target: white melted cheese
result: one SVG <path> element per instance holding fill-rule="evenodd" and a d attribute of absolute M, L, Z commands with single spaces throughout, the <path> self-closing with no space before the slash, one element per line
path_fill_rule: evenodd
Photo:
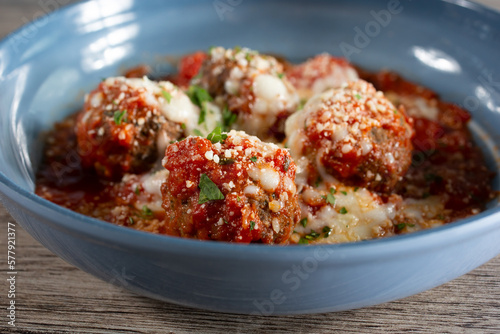
<path fill-rule="evenodd" d="M 280 177 L 279 173 L 272 169 L 267 167 L 257 168 L 259 167 L 254 167 L 248 170 L 248 174 L 250 178 L 257 182 L 261 185 L 263 189 L 269 192 L 274 192 L 278 186 L 280 182 Z"/>
<path fill-rule="evenodd" d="M 334 195 L 335 201 L 334 205 L 326 204 L 313 215 L 309 213 L 305 216 L 309 219 L 306 227 L 299 225 L 295 228 L 296 236 L 291 238 L 299 238 L 314 231 L 321 233 L 325 227 L 331 228 L 331 234 L 327 237 L 322 236 L 313 243 L 337 243 L 350 242 L 371 239 L 391 228 L 393 224 L 393 220 L 395 216 L 395 205 L 391 203 L 383 204 L 378 197 L 367 190 L 362 188 L 357 189 L 350 187 L 337 187 L 337 191 Z M 319 200 L 326 193 L 310 188 L 300 195 L 304 201 L 310 201 Z M 308 212 L 307 207 L 304 202 L 301 203 L 304 215 Z M 346 195 L 341 192 L 345 191 Z"/>
<path fill-rule="evenodd" d="M 139 211 L 145 206 L 155 212 L 163 212 L 161 188 L 162 184 L 168 179 L 169 171 L 160 166 L 159 166 L 149 172 L 139 176 L 130 186 L 134 189 L 138 187 L 141 191 L 134 205 Z M 122 180 L 122 183 L 127 184 L 131 178 L 135 178 L 137 175 L 125 174 Z"/>

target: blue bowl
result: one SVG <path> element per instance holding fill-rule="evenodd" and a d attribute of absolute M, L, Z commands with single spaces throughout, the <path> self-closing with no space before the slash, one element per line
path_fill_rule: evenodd
<path fill-rule="evenodd" d="M 34 195 L 34 175 L 40 161 L 43 143 L 39 135 L 82 105 L 82 96 L 104 77 L 115 75 L 125 68 L 142 63 L 150 64 L 159 75 L 172 69 L 163 55 L 178 55 L 215 45 L 232 46 L 241 45 L 301 60 L 324 51 L 345 57 L 368 69 L 391 68 L 408 78 L 436 90 L 447 100 L 463 105 L 473 113 L 472 130 L 480 141 L 492 170 L 499 171 L 496 148 L 500 143 L 500 14 L 468 1 L 404 0 L 318 1 L 201 1 L 125 0 L 121 1 L 88 1 L 64 8 L 24 27 L 0 43 L 0 189 L 2 202 L 21 226 L 47 248 L 68 262 L 101 279 L 146 296 L 178 304 L 217 311 L 271 315 L 328 312 L 362 307 L 402 298 L 437 286 L 464 274 L 500 254 L 500 209 L 495 201 L 485 213 L 431 230 L 386 239 L 338 245 L 293 247 L 246 245 L 195 241 L 155 235 L 120 227 L 74 213 Z M 494 187 L 499 190 L 499 181 L 496 177 Z"/>

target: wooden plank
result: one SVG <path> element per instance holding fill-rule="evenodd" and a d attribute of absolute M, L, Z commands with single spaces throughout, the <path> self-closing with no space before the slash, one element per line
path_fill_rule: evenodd
<path fill-rule="evenodd" d="M 425 333 L 500 333 L 500 257 L 464 276 L 442 286 L 406 299 L 373 307 L 345 312 L 303 316 L 273 317 L 272 318 L 222 314 L 187 308 L 152 300 L 129 293 L 99 280 L 66 263 L 51 253 L 18 226 L 16 238 L 18 278 L 16 288 L 17 323 L 16 331 L 27 333 L 106 333 L 117 331 L 124 333 L 191 333 L 195 332 L 212 333 L 325 333 L 330 332 L 359 333 L 399 333 L 406 331 Z M 29 19 L 41 9 L 39 0 L 3 0 L 0 4 L 0 37 L 23 24 L 23 17 Z M 6 320 L 6 292 L 8 288 L 6 281 L 6 238 L 7 222 L 15 222 L 0 204 L 0 253 L 1 269 L 0 332 L 5 332 L 8 327 Z M 481 2 L 500 8 L 500 2 L 496 0 L 482 0 Z"/>

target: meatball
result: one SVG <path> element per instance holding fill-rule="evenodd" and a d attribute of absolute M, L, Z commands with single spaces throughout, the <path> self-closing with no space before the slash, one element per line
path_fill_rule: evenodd
<path fill-rule="evenodd" d="M 152 82 L 145 77 L 141 79 L 129 79 L 122 77 L 105 79 L 99 86 L 86 97 L 84 107 L 77 117 L 76 130 L 78 151 L 82 161 L 82 165 L 87 168 L 94 168 L 99 175 L 107 178 L 118 179 L 125 173 L 139 173 L 150 169 L 157 159 L 163 157 L 165 148 L 169 141 L 180 138 L 183 134 L 183 129 L 190 130 L 197 125 L 199 110 L 182 91 L 169 82 Z"/>
<path fill-rule="evenodd" d="M 205 89 L 214 97 L 215 101 L 227 108 L 231 112 L 237 114 L 237 119 L 233 127 L 264 139 L 284 139 L 284 120 L 297 109 L 299 102 L 298 96 L 294 88 L 286 78 L 283 72 L 283 65 L 273 57 L 264 55 L 246 48 L 225 49 L 221 47 L 211 49 L 202 66 L 199 78 L 194 79 L 193 83 L 201 86 Z"/>
<path fill-rule="evenodd" d="M 286 72 L 288 78 L 292 84 L 297 90 L 301 98 L 308 99 L 315 95 L 323 92 L 329 89 L 341 87 L 345 83 L 358 80 L 358 74 L 354 67 L 350 65 L 347 61 L 341 58 L 336 58 L 326 53 L 323 53 L 312 58 L 301 64 L 289 68 Z"/>
<path fill-rule="evenodd" d="M 166 229 L 168 234 L 205 240 L 214 240 L 244 243 L 257 242 L 269 244 L 280 244 L 287 243 L 300 216 L 300 211 L 294 182 L 296 167 L 287 150 L 281 149 L 273 144 L 261 142 L 258 138 L 234 130 L 226 134 L 217 134 L 210 140 L 200 137 L 189 137 L 168 147 L 163 162 L 170 175 L 162 186 L 163 207 L 166 213 Z"/>
<path fill-rule="evenodd" d="M 309 182 L 313 182 L 319 177 L 332 183 L 332 178 L 349 185 L 365 187 L 372 190 L 382 192 L 390 192 L 407 170 L 411 162 L 413 128 L 403 109 L 396 109 L 384 96 L 382 92 L 377 92 L 373 86 L 362 80 L 347 84 L 342 88 L 330 90 L 314 97 L 298 112 L 288 119 L 286 125 L 287 143 L 290 147 L 292 156 L 296 159 L 305 156 L 308 160 L 311 173 Z"/>

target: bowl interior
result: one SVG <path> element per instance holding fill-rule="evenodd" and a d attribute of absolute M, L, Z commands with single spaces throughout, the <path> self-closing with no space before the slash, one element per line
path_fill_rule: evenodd
<path fill-rule="evenodd" d="M 499 171 L 498 145 L 500 141 L 500 74 L 497 67 L 500 54 L 500 15 L 470 2 L 425 0 L 416 2 L 391 0 L 329 1 L 309 1 L 306 7 L 302 1 L 168 1 L 154 0 L 144 1 L 124 0 L 119 2 L 87 1 L 52 14 L 26 26 L 6 39 L 0 46 L 0 125 L 2 136 L 0 143 L 0 176 L 31 193 L 34 188 L 34 176 L 40 161 L 43 144 L 42 136 L 55 122 L 76 111 L 83 103 L 84 94 L 96 86 L 103 77 L 116 75 L 126 68 L 141 64 L 149 64 L 158 75 L 172 70 L 171 57 L 216 45 L 231 47 L 239 45 L 286 56 L 294 62 L 322 52 L 342 56 L 370 70 L 389 68 L 416 82 L 427 86 L 441 94 L 444 99 L 461 105 L 472 113 L 474 121 L 471 128 L 486 155 L 490 170 Z M 494 179 L 494 189 L 500 190 L 499 176 Z"/>

